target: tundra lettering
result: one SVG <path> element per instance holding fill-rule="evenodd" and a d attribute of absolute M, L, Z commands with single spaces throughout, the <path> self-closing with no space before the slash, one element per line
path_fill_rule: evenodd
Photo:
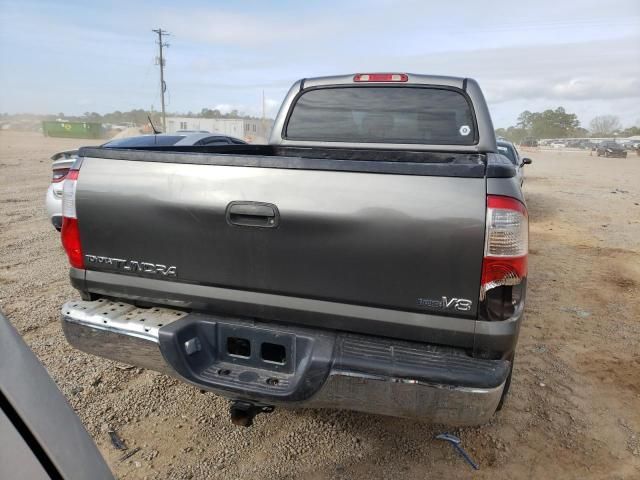
<path fill-rule="evenodd" d="M 164 276 L 169 276 L 173 277 L 177 276 L 177 268 L 174 266 L 167 267 L 166 265 L 115 258 L 100 256 L 86 254 L 85 257 L 89 264 L 102 264 L 109 265 L 128 272 L 139 272 L 153 274 L 160 274 Z"/>

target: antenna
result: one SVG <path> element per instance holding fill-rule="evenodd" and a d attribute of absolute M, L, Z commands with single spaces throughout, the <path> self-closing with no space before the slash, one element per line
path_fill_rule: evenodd
<path fill-rule="evenodd" d="M 262 93 L 262 110 L 261 127 L 261 131 L 260 135 L 261 137 L 265 137 L 266 136 L 265 117 L 266 113 L 265 100 L 265 93 L 263 88 Z"/>
<path fill-rule="evenodd" d="M 154 134 L 158 135 L 156 134 L 162 133 L 156 129 L 151 119 L 150 115 L 148 115 L 148 120 L 154 133 Z"/>

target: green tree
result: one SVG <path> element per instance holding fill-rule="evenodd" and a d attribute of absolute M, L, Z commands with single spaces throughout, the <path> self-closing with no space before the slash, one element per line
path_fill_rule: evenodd
<path fill-rule="evenodd" d="M 527 130 L 521 127 L 517 126 L 511 126 L 506 129 L 502 128 L 496 130 L 496 136 L 505 138 L 510 141 L 514 143 L 521 143 L 527 136 Z"/>
<path fill-rule="evenodd" d="M 625 129 L 620 132 L 620 136 L 623 137 L 627 137 L 636 136 L 640 135 L 640 127 L 636 126 L 632 126 Z"/>
<path fill-rule="evenodd" d="M 208 108 L 203 108 L 201 111 L 199 116 L 203 118 L 221 118 L 221 116 L 220 112 L 216 109 L 212 110 Z"/>
<path fill-rule="evenodd" d="M 579 127 L 575 129 L 573 137 L 585 138 L 589 136 L 589 130 L 586 129 L 582 127 Z"/>
<path fill-rule="evenodd" d="M 532 112 L 527 110 L 521 113 L 518 117 L 516 125 L 507 129 L 505 136 L 513 141 L 520 141 L 526 137 L 530 136 L 536 138 L 560 138 L 582 136 L 586 135 L 586 131 L 582 128 L 576 114 L 568 113 L 563 107 L 559 107 L 554 110 L 550 109 L 540 112 Z"/>
<path fill-rule="evenodd" d="M 576 114 L 567 113 L 563 107 L 559 107 L 554 110 L 549 109 L 542 112 L 537 112 L 530 115 L 530 126 L 529 131 L 530 135 L 536 138 L 563 138 L 575 136 L 576 130 L 581 126 Z"/>
<path fill-rule="evenodd" d="M 525 130 L 531 130 L 535 114 L 527 110 L 519 114 L 516 126 Z"/>
<path fill-rule="evenodd" d="M 548 109 L 542 112 L 533 112 L 526 110 L 521 113 L 517 119 L 516 125 L 496 130 L 496 135 L 501 136 L 515 143 L 519 143 L 527 137 L 532 137 L 537 139 L 548 138 L 586 137 L 589 133 L 586 129 L 582 128 L 576 114 L 567 112 L 563 107 L 559 107 L 554 110 Z"/>

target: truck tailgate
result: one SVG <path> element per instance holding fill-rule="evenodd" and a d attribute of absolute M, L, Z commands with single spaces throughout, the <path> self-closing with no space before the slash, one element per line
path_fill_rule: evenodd
<path fill-rule="evenodd" d="M 395 309 L 471 317 L 475 317 L 479 291 L 484 242 L 486 178 L 470 178 L 175 163 L 118 160 L 87 157 L 83 162 L 75 195 L 84 257 L 105 257 L 102 261 L 85 262 L 87 269 L 165 280 Z M 469 300 L 457 308 L 456 300 Z"/>

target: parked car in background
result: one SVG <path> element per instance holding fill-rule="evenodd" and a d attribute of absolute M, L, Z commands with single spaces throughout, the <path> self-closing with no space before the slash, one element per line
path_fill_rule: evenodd
<path fill-rule="evenodd" d="M 554 148 L 565 148 L 567 145 L 567 143 L 563 141 L 559 140 L 553 140 L 549 145 Z"/>
<path fill-rule="evenodd" d="M 627 158 L 627 153 L 621 143 L 613 141 L 601 141 L 596 148 L 597 156 Z"/>
<path fill-rule="evenodd" d="M 587 139 L 583 139 L 579 141 L 578 147 L 582 149 L 593 150 L 597 147 L 597 143 Z"/>
<path fill-rule="evenodd" d="M 182 146 L 201 145 L 199 146 L 246 144 L 243 140 L 218 133 L 203 132 L 195 133 L 184 132 L 173 134 L 155 134 L 121 138 L 112 140 L 101 146 L 105 148 L 110 148 Z M 46 207 L 51 223 L 60 232 L 62 224 L 62 197 L 64 181 L 69 170 L 77 158 L 77 150 L 70 150 L 57 153 L 51 157 L 52 161 L 52 179 L 46 194 Z"/>
<path fill-rule="evenodd" d="M 536 147 L 538 146 L 538 142 L 535 138 L 531 137 L 527 137 L 522 141 L 520 145 L 524 147 Z"/>
<path fill-rule="evenodd" d="M 524 173 L 523 166 L 533 163 L 530 158 L 521 158 L 518 151 L 513 143 L 505 140 L 497 140 L 496 144 L 497 144 L 498 153 L 508 158 L 511 163 L 516 167 L 516 176 L 521 186 L 524 181 Z"/>
<path fill-rule="evenodd" d="M 143 147 L 166 146 L 191 146 L 196 145 L 200 146 L 215 145 L 219 145 L 246 144 L 246 142 L 240 139 L 219 133 L 197 132 L 181 132 L 183 133 L 167 134 L 146 135 L 116 139 L 107 142 L 101 147 L 110 148 Z"/>

